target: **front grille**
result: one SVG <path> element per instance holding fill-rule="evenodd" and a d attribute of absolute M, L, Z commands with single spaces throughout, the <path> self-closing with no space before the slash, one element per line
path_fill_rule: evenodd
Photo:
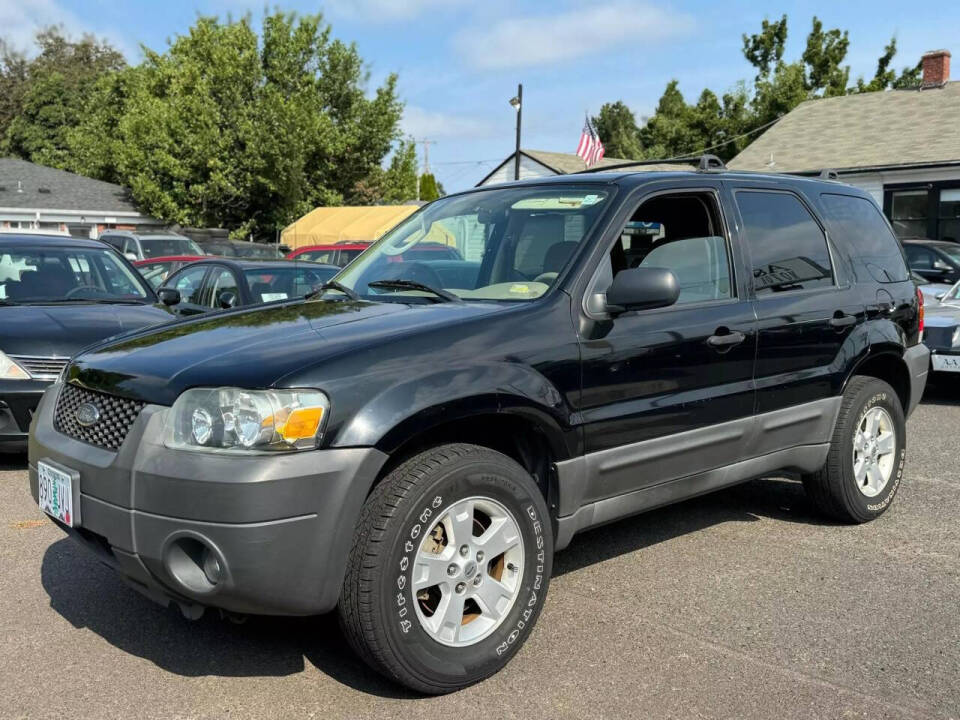
<path fill-rule="evenodd" d="M 56 380 L 69 361 L 69 357 L 59 357 L 53 356 L 49 357 L 41 356 L 9 355 L 13 360 L 28 372 L 34 378 L 40 380 Z"/>
<path fill-rule="evenodd" d="M 923 336 L 924 344 L 931 348 L 948 349 L 952 347 L 952 339 L 956 326 L 943 327 L 931 326 L 924 327 Z"/>
<path fill-rule="evenodd" d="M 54 418 L 54 429 L 68 436 L 86 443 L 111 450 L 118 450 L 145 403 L 88 390 L 72 385 L 65 385 L 61 390 L 57 403 Z M 76 415 L 78 407 L 85 403 L 93 404 L 99 412 L 99 418 L 88 428 L 78 422 Z"/>

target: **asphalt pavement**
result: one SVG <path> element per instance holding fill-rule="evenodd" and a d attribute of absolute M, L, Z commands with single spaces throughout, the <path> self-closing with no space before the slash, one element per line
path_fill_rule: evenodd
<path fill-rule="evenodd" d="M 823 522 L 813 512 L 798 483 L 782 479 L 760 480 L 582 534 L 559 556 L 544 611 L 529 642 L 500 675 L 464 691 L 440 698 L 420 698 L 377 677 L 349 652 L 332 616 L 302 619 L 254 618 L 239 626 L 210 613 L 195 623 L 138 595 L 43 517 L 29 496 L 24 457 L 0 455 L 0 718 L 432 718 L 729 718 L 960 718 L 960 381 L 955 389 L 933 388 L 909 422 L 906 476 L 892 508 L 878 521 L 857 527 Z"/>

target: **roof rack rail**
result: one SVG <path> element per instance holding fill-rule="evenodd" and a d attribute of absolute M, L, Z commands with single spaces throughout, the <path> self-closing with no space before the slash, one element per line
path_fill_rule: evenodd
<path fill-rule="evenodd" d="M 726 170 L 725 163 L 717 156 L 710 154 L 704 154 L 700 156 L 698 168 L 699 171 L 711 171 Z"/>
<path fill-rule="evenodd" d="M 826 180 L 839 180 L 839 174 L 836 170 L 825 168 L 820 171 L 819 178 Z"/>

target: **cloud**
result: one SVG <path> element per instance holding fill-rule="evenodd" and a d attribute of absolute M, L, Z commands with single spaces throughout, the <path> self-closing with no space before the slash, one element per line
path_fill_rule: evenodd
<path fill-rule="evenodd" d="M 138 53 L 136 43 L 119 33 L 111 30 L 105 31 L 91 27 L 72 12 L 58 4 L 55 0 L 0 0 L 0 25 L 4 39 L 15 49 L 24 51 L 31 55 L 36 51 L 34 40 L 36 33 L 43 28 L 53 25 L 62 25 L 68 36 L 78 37 L 85 32 L 89 32 L 107 41 L 125 55 L 128 60 L 135 59 Z"/>
<path fill-rule="evenodd" d="M 460 4 L 461 0 L 329 0 L 322 6 L 333 15 L 337 15 L 356 20 L 362 20 L 370 22 L 386 22 L 408 20 L 431 10 L 448 8 Z"/>
<path fill-rule="evenodd" d="M 418 138 L 429 138 L 429 139 L 458 137 L 463 138 L 473 138 L 489 136 L 495 131 L 489 124 L 473 117 L 456 115 L 440 112 L 427 110 L 416 106 L 406 105 L 400 127 L 403 133 Z"/>
<path fill-rule="evenodd" d="M 549 64 L 607 51 L 613 47 L 631 41 L 648 45 L 683 33 L 693 26 L 690 16 L 670 12 L 654 6 L 621 0 L 597 6 L 586 6 L 556 14 L 521 17 L 502 20 L 488 30 L 465 30 L 458 34 L 456 43 L 469 65 L 481 69 L 494 69 Z"/>

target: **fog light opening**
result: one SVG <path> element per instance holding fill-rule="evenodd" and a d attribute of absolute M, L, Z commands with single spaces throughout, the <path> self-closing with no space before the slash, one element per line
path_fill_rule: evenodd
<path fill-rule="evenodd" d="M 202 594 L 212 592 L 225 580 L 227 573 L 225 562 L 219 552 L 206 539 L 193 536 L 180 536 L 169 542 L 164 556 L 164 566 L 171 577 L 181 588 L 193 593 Z"/>

